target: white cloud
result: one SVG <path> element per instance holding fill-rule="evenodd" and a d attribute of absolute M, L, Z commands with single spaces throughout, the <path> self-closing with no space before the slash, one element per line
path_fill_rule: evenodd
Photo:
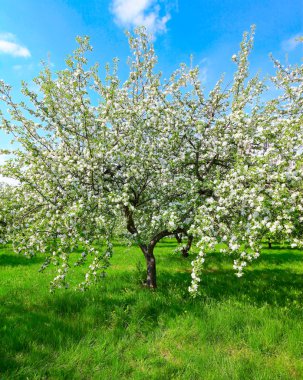
<path fill-rule="evenodd" d="M 291 51 L 293 50 L 303 42 L 298 41 L 300 40 L 299 39 L 302 35 L 303 34 L 298 34 L 288 39 L 283 41 L 282 44 L 282 49 L 286 51 Z"/>
<path fill-rule="evenodd" d="M 26 58 L 31 56 L 30 52 L 26 47 L 21 45 L 16 41 L 16 37 L 11 33 L 1 33 L 0 36 L 0 54 L 7 54 L 16 57 L 21 57 Z"/>
<path fill-rule="evenodd" d="M 166 32 L 166 25 L 171 17 L 169 12 L 166 10 L 164 15 L 161 15 L 161 8 L 158 0 L 112 0 L 111 6 L 110 8 L 115 18 L 115 22 L 120 26 L 130 28 L 138 26 L 145 26 L 149 32 L 154 35 Z"/>

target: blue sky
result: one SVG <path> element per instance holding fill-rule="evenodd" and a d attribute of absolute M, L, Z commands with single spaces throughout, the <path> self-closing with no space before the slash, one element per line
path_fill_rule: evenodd
<path fill-rule="evenodd" d="M 97 61 L 102 65 L 116 57 L 121 58 L 121 76 L 125 76 L 128 47 L 124 32 L 127 29 L 131 30 L 134 26 L 145 24 L 154 35 L 156 51 L 159 57 L 159 69 L 167 75 L 178 66 L 179 62 L 189 62 L 189 57 L 193 53 L 195 64 L 201 65 L 201 73 L 206 89 L 210 88 L 223 72 L 227 73 L 227 77 L 232 74 L 234 67 L 230 57 L 236 53 L 244 31 L 249 29 L 251 24 L 256 24 L 255 48 L 251 58 L 252 71 L 262 70 L 264 74 L 272 72 L 272 64 L 268 57 L 270 52 L 283 61 L 287 55 L 290 62 L 300 62 L 303 55 L 302 46 L 295 41 L 296 36 L 303 35 L 303 0 L 188 0 L 26 0 L 0 0 L 0 78 L 12 85 L 17 98 L 21 80 L 29 81 L 39 73 L 41 60 L 51 60 L 54 71 L 64 67 L 64 59 L 75 47 L 75 36 L 80 35 L 89 35 L 94 49 L 91 59 L 92 64 Z M 8 145 L 9 138 L 0 131 L 0 148 Z"/>

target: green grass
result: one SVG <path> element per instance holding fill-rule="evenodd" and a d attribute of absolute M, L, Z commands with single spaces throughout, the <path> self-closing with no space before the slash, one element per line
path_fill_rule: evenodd
<path fill-rule="evenodd" d="M 235 277 L 231 262 L 217 254 L 210 255 L 202 281 L 203 295 L 195 300 L 190 299 L 187 290 L 190 280 L 190 263 L 192 258 L 184 259 L 171 253 L 175 245 L 173 241 L 168 240 L 159 245 L 156 252 L 158 263 L 158 290 L 153 292 L 140 286 L 140 272 L 137 268 L 138 261 L 144 265 L 140 252 L 135 248 L 127 248 L 117 245 L 107 278 L 99 285 L 82 294 L 73 290 L 59 290 L 53 295 L 49 294 L 49 284 L 54 272 L 49 270 L 42 274 L 37 272 L 43 261 L 41 256 L 31 260 L 15 255 L 8 249 L 0 249 L 0 379 L 157 379 L 203 379 L 233 380 L 262 379 L 303 379 L 303 267 L 302 252 L 277 247 L 265 252 L 241 280 Z M 76 280 L 81 280 L 80 274 L 75 272 Z"/>

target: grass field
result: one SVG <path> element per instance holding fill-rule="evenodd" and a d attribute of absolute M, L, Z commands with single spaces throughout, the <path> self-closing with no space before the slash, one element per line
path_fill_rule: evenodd
<path fill-rule="evenodd" d="M 43 274 L 37 272 L 43 261 L 41 256 L 31 260 L 15 255 L 8 249 L 0 249 L 0 379 L 157 379 L 202 379 L 234 380 L 285 379 L 303 379 L 303 252 L 277 247 L 265 252 L 241 280 L 235 277 L 231 263 L 217 254 L 210 255 L 203 279 L 203 295 L 195 300 L 190 299 L 187 290 L 190 280 L 190 260 L 172 254 L 175 242 L 168 240 L 159 245 L 156 251 L 158 262 L 158 290 L 153 292 L 140 286 L 142 256 L 136 248 L 127 248 L 117 245 L 107 278 L 98 286 L 84 293 L 80 293 L 73 290 L 60 290 L 53 295 L 49 294 L 49 282 L 53 275 L 53 270 L 48 270 Z"/>

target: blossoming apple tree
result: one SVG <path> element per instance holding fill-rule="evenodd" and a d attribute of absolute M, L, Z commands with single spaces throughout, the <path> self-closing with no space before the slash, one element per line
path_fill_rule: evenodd
<path fill-rule="evenodd" d="M 237 67 L 232 85 L 225 89 L 221 78 L 207 97 L 202 90 L 198 69 L 182 65 L 165 81 L 155 69 L 157 59 L 152 45 L 143 29 L 138 29 L 135 37 L 128 35 L 131 50 L 129 78 L 123 83 L 119 80 L 117 59 L 111 67 L 107 66 L 105 78 L 100 78 L 97 65 L 88 69 L 86 54 L 91 48 L 87 38 L 78 38 L 79 47 L 66 62 L 66 68 L 53 75 L 48 65 L 34 81 L 40 90 L 33 92 L 25 83 L 22 90 L 27 102 L 14 103 L 9 86 L 1 81 L 0 92 L 10 111 L 11 118 L 2 117 L 2 128 L 13 135 L 20 147 L 14 151 L 14 155 L 1 170 L 2 174 L 18 180 L 20 184 L 14 190 L 14 196 L 19 208 L 13 214 L 7 233 L 16 251 L 31 255 L 41 251 L 46 254 L 46 260 L 42 270 L 51 263 L 58 265 L 58 273 L 52 283 L 52 287 L 67 286 L 67 275 L 72 263 L 79 266 L 89 260 L 88 270 L 80 287 L 84 288 L 100 279 L 105 273 L 112 251 L 111 239 L 116 229 L 122 225 L 129 240 L 137 244 L 143 252 L 147 266 L 146 286 L 156 288 L 156 262 L 154 251 L 156 244 L 165 236 L 188 237 L 188 242 L 180 249 L 189 250 L 194 235 L 198 240 L 200 252 L 193 264 L 191 291 L 196 291 L 200 279 L 199 274 L 206 250 L 222 240 L 239 258 L 234 264 L 240 275 L 246 259 L 258 255 L 256 248 L 265 232 L 245 224 L 252 213 L 264 214 L 268 203 L 267 188 L 278 193 L 273 195 L 280 203 L 282 194 L 278 184 L 287 178 L 286 171 L 293 167 L 293 149 L 297 149 L 299 143 L 290 143 L 287 136 L 294 136 L 300 121 L 292 122 L 295 109 L 289 94 L 290 81 L 279 70 L 276 79 L 285 97 L 263 104 L 260 99 L 265 87 L 257 76 L 249 78 L 248 56 L 252 47 L 253 33 L 244 35 L 239 54 L 233 57 Z M 280 217 L 279 203 L 271 203 L 272 213 Z M 281 160 L 281 176 L 274 181 L 279 160 Z M 283 138 L 280 143 L 276 137 L 281 131 Z M 252 253 L 241 249 L 248 244 Z M 267 224 L 267 231 L 272 232 L 272 224 Z"/>
<path fill-rule="evenodd" d="M 58 273 L 51 286 L 67 286 L 66 276 L 70 266 L 71 253 L 77 249 L 81 252 L 75 264 L 80 265 L 92 256 L 88 272 L 80 287 L 84 288 L 101 277 L 107 267 L 112 248 L 110 238 L 122 216 L 128 237 L 139 245 L 147 261 L 147 286 L 156 287 L 156 269 L 153 249 L 160 239 L 171 234 L 186 233 L 190 223 L 194 200 L 187 196 L 188 181 L 183 183 L 180 171 L 172 165 L 179 141 L 172 134 L 175 121 L 175 104 L 168 98 L 173 97 L 177 103 L 182 86 L 186 85 L 183 69 L 175 73 L 166 84 L 162 84 L 160 75 L 154 72 L 156 58 L 153 48 L 143 30 L 139 30 L 137 38 L 129 37 L 133 56 L 130 62 L 130 78 L 121 86 L 117 74 L 117 62 L 114 61 L 112 72 L 108 66 L 104 82 L 98 77 L 97 65 L 87 70 L 85 53 L 91 49 L 87 38 L 78 39 L 79 45 L 73 56 L 66 61 L 67 69 L 58 72 L 54 79 L 48 66 L 34 81 L 40 90 L 36 93 L 23 84 L 23 93 L 28 100 L 19 104 L 13 101 L 9 86 L 1 82 L 2 100 L 10 107 L 11 119 L 3 118 L 2 127 L 14 136 L 20 147 L 13 152 L 14 158 L 10 159 L 2 170 L 3 174 L 16 179 L 21 184 L 15 188 L 16 200 L 21 206 L 15 215 L 9 234 L 15 249 L 28 255 L 43 251 L 47 257 L 43 268 L 52 263 L 59 265 Z M 93 90 L 101 100 L 94 105 L 91 99 Z"/>

